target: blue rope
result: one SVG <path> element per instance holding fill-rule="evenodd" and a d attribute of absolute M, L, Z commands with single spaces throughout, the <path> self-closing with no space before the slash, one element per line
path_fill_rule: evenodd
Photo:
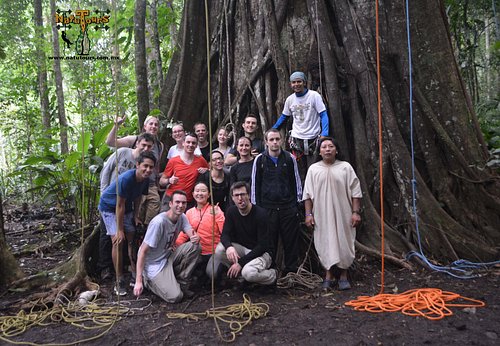
<path fill-rule="evenodd" d="M 410 124 L 411 157 L 412 163 L 411 167 L 412 175 L 412 205 L 415 221 L 415 225 L 418 243 L 419 252 L 415 251 L 410 252 L 406 255 L 407 261 L 412 257 L 417 257 L 423 262 L 432 270 L 445 273 L 456 278 L 467 279 L 474 278 L 480 276 L 473 270 L 486 269 L 489 267 L 500 263 L 500 261 L 497 261 L 485 263 L 478 263 L 460 259 L 447 266 L 439 266 L 432 263 L 427 259 L 423 252 L 420 232 L 419 229 L 419 221 L 416 204 L 417 186 L 417 181 L 415 177 L 414 137 L 413 120 L 413 95 L 412 64 L 412 58 L 410 34 L 409 4 L 409 0 L 406 0 L 406 24 L 407 36 L 409 75 L 409 102 Z"/>

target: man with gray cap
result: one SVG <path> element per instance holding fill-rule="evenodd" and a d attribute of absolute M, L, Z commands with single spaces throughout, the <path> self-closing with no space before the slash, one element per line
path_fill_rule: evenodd
<path fill-rule="evenodd" d="M 279 129 L 283 123 L 286 123 L 289 117 L 293 115 L 293 121 L 291 135 L 289 140 L 291 149 L 297 156 L 301 180 L 304 181 L 307 169 L 315 160 L 315 154 L 316 142 L 319 136 L 329 136 L 329 120 L 325 105 L 320 94 L 315 91 L 307 89 L 306 84 L 307 79 L 303 72 L 297 71 L 290 75 L 290 84 L 294 93 L 286 99 L 283 111 L 280 117 L 273 127 Z M 302 155 L 306 156 L 301 158 Z"/>

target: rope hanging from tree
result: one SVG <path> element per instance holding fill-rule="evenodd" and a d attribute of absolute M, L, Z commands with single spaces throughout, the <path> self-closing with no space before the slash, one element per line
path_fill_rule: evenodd
<path fill-rule="evenodd" d="M 496 261 L 483 263 L 473 262 L 461 259 L 457 260 L 446 266 L 442 266 L 436 265 L 430 262 L 425 255 L 422 246 L 421 237 L 419 227 L 419 220 L 416 203 L 417 199 L 417 181 L 415 171 L 414 129 L 413 128 L 413 95 L 412 64 L 412 56 L 410 34 L 410 24 L 409 17 L 408 0 L 406 2 L 406 19 L 407 41 L 408 52 L 409 72 L 409 103 L 410 125 L 410 134 L 412 169 L 412 205 L 415 221 L 415 228 L 417 236 L 418 246 L 419 251 L 411 251 L 407 254 L 406 258 L 418 257 L 423 262 L 432 270 L 445 273 L 451 276 L 462 279 L 468 279 L 480 276 L 480 274 L 474 272 L 474 271 L 487 269 L 488 267 L 500 264 L 500 261 Z"/>
<path fill-rule="evenodd" d="M 118 179 L 119 175 L 118 150 L 117 144 L 119 121 L 118 123 L 120 109 L 119 100 L 119 82 L 120 74 L 117 73 L 115 83 L 115 104 L 116 108 L 115 123 L 117 128 L 114 134 L 115 152 L 115 177 L 116 185 L 115 183 L 116 205 L 115 213 L 116 221 L 116 227 L 119 224 L 118 219 L 118 205 L 119 188 Z M 118 243 L 117 248 L 117 262 L 114 267 L 115 273 L 119 273 L 119 268 L 122 264 L 122 244 Z M 117 53 L 118 51 L 118 29 L 115 24 L 114 37 L 115 35 L 114 44 Z M 116 0 L 113 4 L 113 10 L 116 22 L 117 18 Z M 115 275 L 115 284 L 118 288 L 120 284 L 118 275 Z M 121 298 L 120 294 L 117 294 L 118 309 L 121 303 Z M 114 324 L 119 318 L 119 308 L 116 312 Z M 118 60 L 115 64 L 119 64 Z M 125 120 L 125 115 L 122 119 Z M 117 234 L 119 229 L 116 229 Z M 102 227 L 106 227 L 103 224 Z M 113 243 L 112 246 L 116 246 Z"/>
<path fill-rule="evenodd" d="M 224 342 L 230 342 L 234 341 L 238 333 L 253 320 L 266 316 L 269 310 L 269 305 L 265 303 L 252 303 L 248 295 L 243 294 L 243 303 L 235 304 L 223 307 L 215 308 L 215 278 L 212 276 L 211 285 L 211 295 L 212 309 L 204 312 L 187 314 L 185 313 L 171 313 L 167 314 L 168 318 L 176 319 L 181 318 L 197 321 L 201 319 L 213 318 L 220 339 Z M 211 105 L 210 72 L 210 50 L 209 29 L 208 0 L 205 0 L 204 4 L 205 8 L 206 54 L 207 52 L 207 95 L 208 111 L 209 139 L 213 136 L 212 127 Z M 230 338 L 225 338 L 219 326 L 219 321 L 229 325 L 230 333 Z M 215 215 L 213 196 L 213 191 L 212 180 L 210 176 L 209 183 L 209 187 L 212 209 L 212 215 Z M 215 216 L 212 219 L 212 256 L 214 256 L 215 234 Z M 212 152 L 212 141 L 210 141 L 210 152 Z M 210 167 L 209 175 L 214 168 Z M 215 272 L 214 267 L 211 272 Z M 211 265 L 214 266 L 214 260 Z"/>
<path fill-rule="evenodd" d="M 319 67 L 319 81 L 320 79 L 319 92 L 323 96 L 322 79 L 321 54 L 320 47 L 319 20 L 318 11 L 317 0 L 315 0 L 315 11 L 316 15 L 315 22 L 316 25 L 317 43 L 318 65 Z"/>
<path fill-rule="evenodd" d="M 412 316 L 421 316 L 431 320 L 438 320 L 453 314 L 449 307 L 484 307 L 485 303 L 481 301 L 461 296 L 455 293 L 443 291 L 435 288 L 426 288 L 410 290 L 400 294 L 384 294 L 384 235 L 383 170 L 382 162 L 383 162 L 382 144 L 383 140 L 382 129 L 381 96 L 380 83 L 381 85 L 380 64 L 379 33 L 379 12 L 378 14 L 379 1 L 377 0 L 375 6 L 376 20 L 376 53 L 377 75 L 377 97 L 379 132 L 379 163 L 380 185 L 381 233 L 381 289 L 379 294 L 375 296 L 360 296 L 355 300 L 347 301 L 345 305 L 354 307 L 355 310 L 375 313 L 400 311 L 404 314 Z M 407 27 L 410 83 L 409 87 L 410 91 L 410 109 L 412 144 L 413 204 L 417 228 L 418 231 L 418 219 L 416 211 L 416 188 L 413 159 L 413 146 L 412 105 L 411 52 L 409 18 L 408 0 L 406 0 L 406 23 Z M 448 303 L 458 299 L 471 303 Z"/>

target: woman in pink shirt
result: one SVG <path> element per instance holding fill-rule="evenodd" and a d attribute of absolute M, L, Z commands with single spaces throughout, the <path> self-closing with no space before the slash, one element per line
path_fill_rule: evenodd
<path fill-rule="evenodd" d="M 209 200 L 210 197 L 209 188 L 204 182 L 197 182 L 194 187 L 193 196 L 196 202 L 196 206 L 187 211 L 186 215 L 195 233 L 199 234 L 202 250 L 200 258 L 199 256 L 197 267 L 194 272 L 195 274 L 201 271 L 204 275 L 206 266 L 215 248 L 219 242 L 225 220 L 224 213 L 217 205 L 212 207 Z M 176 241 L 176 246 L 179 246 L 186 242 L 190 239 L 181 231 Z"/>

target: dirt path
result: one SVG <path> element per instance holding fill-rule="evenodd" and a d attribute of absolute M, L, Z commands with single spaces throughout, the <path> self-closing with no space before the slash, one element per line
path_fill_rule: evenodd
<path fill-rule="evenodd" d="M 247 293 L 252 302 L 269 304 L 268 315 L 254 321 L 237 334 L 234 344 L 239 345 L 423 345 L 499 345 L 500 301 L 498 297 L 500 269 L 496 268 L 480 278 L 467 280 L 454 279 L 445 275 L 421 270 L 414 272 L 389 268 L 386 272 L 386 293 L 399 293 L 416 288 L 437 288 L 484 301 L 487 307 L 474 309 L 452 308 L 453 315 L 438 321 L 431 321 L 422 317 L 412 317 L 397 313 L 374 314 L 355 311 L 343 304 L 362 295 L 376 295 L 379 291 L 380 274 L 379 269 L 380 263 L 362 258 L 358 261 L 353 288 L 348 291 L 336 291 L 325 293 L 318 290 L 277 289 L 273 292 L 263 292 L 245 288 L 227 288 L 215 293 L 215 307 L 243 303 L 243 294 Z M 89 345 L 206 345 L 221 344 L 213 319 L 195 322 L 167 318 L 167 313 L 176 312 L 194 313 L 207 311 L 212 305 L 210 291 L 197 288 L 195 298 L 176 304 L 167 304 L 147 291 L 143 296 L 151 301 L 151 305 L 143 310 L 135 310 L 133 315 L 119 320 L 104 336 L 84 344 Z M 27 274 L 52 267 L 68 258 L 72 248 L 71 243 L 79 239 L 67 234 L 68 242 L 60 242 L 54 247 L 44 247 L 43 251 L 23 253 L 24 244 L 39 244 L 52 241 L 63 231 L 62 220 L 51 214 L 45 215 L 43 221 L 38 220 L 38 225 L 11 210 L 7 220 L 7 238 Z M 76 342 L 99 334 L 102 330 L 84 330 L 67 324 L 58 323 L 48 326 L 32 328 L 12 340 L 40 343 L 59 343 Z M 22 300 L 29 300 L 31 292 L 4 292 L 0 299 L 0 316 L 13 315 L 18 312 L 18 303 Z M 121 303 L 132 308 L 145 307 L 147 300 L 135 300 L 130 287 Z M 103 282 L 101 286 L 101 297 L 109 302 L 117 301 L 111 293 L 112 282 Z M 39 231 L 41 224 L 54 225 L 54 229 Z M 229 325 L 220 324 L 220 328 L 226 333 L 229 329 Z"/>

